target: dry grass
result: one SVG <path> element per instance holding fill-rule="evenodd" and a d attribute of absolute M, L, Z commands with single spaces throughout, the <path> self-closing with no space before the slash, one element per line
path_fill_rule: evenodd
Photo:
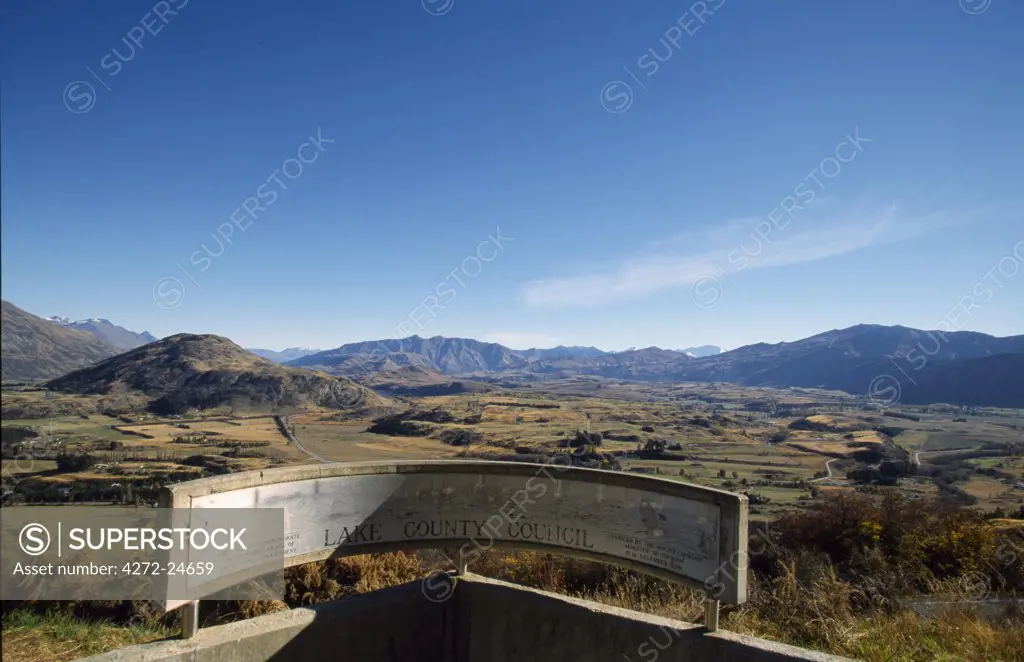
<path fill-rule="evenodd" d="M 862 430 L 860 431 L 855 431 L 851 434 L 855 437 L 851 440 L 856 443 L 869 443 L 884 444 L 885 440 L 879 432 L 872 430 Z"/>
<path fill-rule="evenodd" d="M 857 452 L 862 449 L 848 446 L 845 442 L 835 441 L 818 442 L 804 441 L 788 444 L 793 448 L 805 450 L 816 453 L 846 457 L 851 457 Z"/>
<path fill-rule="evenodd" d="M 172 636 L 172 630 L 158 624 L 133 625 L 125 626 L 103 621 L 89 621 L 78 619 L 68 614 L 53 612 L 39 614 L 24 609 L 6 614 L 3 620 L 2 659 L 20 662 L 60 662 L 77 659 L 109 650 L 137 644 L 145 643 Z"/>
<path fill-rule="evenodd" d="M 937 619 L 926 619 L 911 611 L 881 606 L 864 612 L 855 609 L 859 590 L 828 572 L 809 582 L 798 579 L 802 571 L 790 565 L 781 577 L 769 582 L 753 580 L 748 604 L 724 609 L 722 627 L 727 630 L 871 662 L 922 662 L 926 661 L 1009 662 L 1024 660 L 1024 622 L 1009 622 L 995 626 L 970 613 L 968 600 L 963 610 Z M 693 590 L 619 569 L 608 568 L 548 554 L 491 554 L 471 569 L 480 574 L 686 622 L 700 622 L 703 612 L 703 595 Z"/>
<path fill-rule="evenodd" d="M 229 422 L 212 420 L 208 421 L 179 423 L 187 428 L 181 428 L 174 421 L 156 422 L 149 424 L 124 426 L 125 430 L 147 435 L 154 438 L 147 439 L 124 437 L 122 441 L 148 445 L 159 445 L 170 443 L 174 438 L 181 437 L 194 433 L 210 433 L 211 438 L 219 440 L 266 441 L 284 444 L 288 443 L 270 416 L 253 419 L 233 419 Z"/>
<path fill-rule="evenodd" d="M 747 607 L 725 618 L 723 627 L 736 632 L 813 648 L 869 662 L 923 662 L 927 661 L 1010 662 L 1024 659 L 1024 628 L 1019 624 L 997 627 L 966 613 L 933 620 L 924 618 L 910 611 L 835 619 L 826 612 L 812 615 L 805 625 L 787 629 L 758 609 Z"/>
<path fill-rule="evenodd" d="M 872 662 L 1011 662 L 1024 660 L 1024 622 L 1006 622 L 996 627 L 974 616 L 967 608 L 938 619 L 928 619 L 883 601 L 866 609 L 857 607 L 864 597 L 858 588 L 841 580 L 829 569 L 809 577 L 807 569 L 790 562 L 772 579 L 753 577 L 748 603 L 723 609 L 723 629 Z M 555 554 L 528 552 L 482 554 L 470 569 L 477 574 L 691 623 L 700 622 L 703 611 L 703 595 L 672 583 L 620 569 Z M 253 617 L 297 606 L 315 604 L 415 581 L 435 569 L 451 567 L 441 552 L 406 553 L 400 552 L 330 560 L 289 568 L 287 601 L 203 602 L 202 622 L 209 625 Z M 102 622 L 81 621 L 63 614 L 16 611 L 4 617 L 3 658 L 23 662 L 65 660 L 170 636 L 168 629 L 154 622 L 125 628 Z"/>

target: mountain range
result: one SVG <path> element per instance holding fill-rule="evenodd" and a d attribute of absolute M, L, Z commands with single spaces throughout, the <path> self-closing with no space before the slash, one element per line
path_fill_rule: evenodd
<path fill-rule="evenodd" d="M 701 345 L 703 346 L 692 347 L 684 349 L 678 351 L 689 354 L 696 358 L 700 358 L 717 355 L 723 352 L 722 348 L 714 345 Z"/>
<path fill-rule="evenodd" d="M 560 345 L 556 347 L 547 349 L 539 348 L 534 348 L 523 350 L 512 350 L 528 360 L 535 360 L 549 358 L 569 358 L 573 357 L 586 358 L 591 358 L 604 355 L 609 353 L 594 347 L 576 346 L 566 346 Z"/>
<path fill-rule="evenodd" d="M 1024 335 L 1001 338 L 969 331 L 947 332 L 918 330 L 901 326 L 862 325 L 830 331 L 797 341 L 772 344 L 759 343 L 673 367 L 666 367 L 665 376 L 680 381 L 719 381 L 758 386 L 815 387 L 840 390 L 855 394 L 865 394 L 873 383 L 899 384 L 900 402 L 911 404 L 942 402 L 955 404 L 1024 407 Z M 987 373 L 981 368 L 985 366 L 1004 365 L 1006 369 Z"/>
<path fill-rule="evenodd" d="M 351 343 L 325 351 L 292 348 L 278 352 L 260 349 L 283 366 L 245 350 L 223 338 L 218 350 L 212 336 L 176 336 L 136 348 L 90 370 L 81 370 L 51 384 L 80 392 L 89 391 L 89 379 L 110 387 L 109 371 L 116 365 L 116 381 L 178 406 L 191 397 L 161 386 L 154 391 L 146 383 L 155 378 L 159 384 L 188 382 L 186 391 L 202 390 L 204 398 L 218 399 L 213 390 L 224 389 L 229 399 L 240 397 L 232 388 L 233 379 L 220 373 L 253 373 L 244 379 L 246 392 L 266 391 L 249 399 L 283 402 L 292 400 L 317 401 L 320 385 L 302 384 L 298 374 L 320 373 L 320 378 L 346 377 L 387 393 L 401 393 L 406 380 L 410 387 L 442 392 L 481 387 L 480 381 L 538 380 L 587 376 L 653 382 L 725 382 L 753 386 L 827 388 L 865 396 L 871 391 L 884 405 L 896 400 L 908 404 L 941 403 L 1024 408 L 1024 335 L 999 338 L 970 331 L 947 332 L 925 331 L 906 327 L 863 324 L 825 332 L 793 342 L 759 343 L 724 352 L 713 346 L 674 350 L 651 347 L 609 353 L 593 347 L 564 347 L 513 350 L 503 345 L 462 338 L 420 337 Z M 118 350 L 79 328 L 38 318 L 4 301 L 3 362 L 4 380 L 38 380 L 52 378 L 114 356 Z M 147 349 L 205 365 L 204 375 L 167 379 Z M 291 385 L 301 396 L 274 396 L 270 383 Z M 205 350 L 184 355 L 181 348 L 197 346 L 186 338 L 204 338 Z M 272 368 L 289 371 L 266 380 L 257 377 Z M 149 366 L 137 374 L 128 369 L 136 361 Z M 122 328 L 101 319 L 92 328 Z M 208 355 L 216 359 L 212 364 L 196 358 Z"/>
<path fill-rule="evenodd" d="M 362 372 L 388 370 L 410 366 L 431 368 L 446 374 L 459 375 L 517 371 L 548 373 L 565 372 L 564 377 L 579 371 L 600 375 L 602 366 L 628 366 L 636 363 L 651 364 L 719 354 L 721 349 L 714 346 L 705 346 L 683 350 L 666 350 L 655 347 L 639 350 L 633 348 L 620 352 L 610 352 L 587 346 L 563 346 L 514 350 L 499 344 L 459 338 L 411 336 L 407 338 L 351 343 L 334 349 L 311 353 L 285 363 L 294 367 L 314 367 L 334 374 L 357 375 Z M 606 375 L 626 378 L 627 369 L 620 375 Z"/>
<path fill-rule="evenodd" d="M 2 373 L 4 381 L 31 381 L 56 377 L 75 369 L 87 366 L 117 353 L 116 349 L 88 332 L 64 326 L 30 314 L 7 301 L 2 301 Z"/>
<path fill-rule="evenodd" d="M 156 337 L 145 331 L 137 333 L 115 324 L 106 319 L 94 318 L 76 321 L 57 316 L 44 319 L 68 328 L 87 332 L 116 349 L 125 350 L 132 349 L 156 341 Z"/>
<path fill-rule="evenodd" d="M 308 355 L 317 353 L 323 350 L 293 347 L 278 351 L 256 348 L 245 348 L 250 352 L 262 357 L 278 363 L 285 363 Z"/>
<path fill-rule="evenodd" d="M 585 375 L 625 380 L 668 382 L 726 382 L 754 386 L 826 388 L 864 396 L 872 388 L 886 391 L 873 394 L 883 404 L 889 404 L 897 388 L 899 401 L 910 404 L 940 402 L 1024 408 L 1024 336 L 999 338 L 980 333 L 924 331 L 903 326 L 861 325 L 822 333 L 795 342 L 759 343 L 720 353 L 709 353 L 697 358 L 692 351 L 669 350 L 653 347 L 612 353 L 590 348 L 555 348 L 551 350 L 512 350 L 504 346 L 467 339 L 436 337 L 353 343 L 300 358 L 287 364 L 294 367 L 314 367 L 326 372 L 361 379 L 361 375 L 407 367 L 429 368 L 450 375 L 517 377 L 536 379 L 563 378 Z"/>
<path fill-rule="evenodd" d="M 529 360 L 513 350 L 495 343 L 487 343 L 470 339 L 437 337 L 427 338 L 412 336 L 407 338 L 352 343 L 290 361 L 287 365 L 294 367 L 311 367 L 337 374 L 354 374 L 368 370 L 381 370 L 412 366 L 430 367 L 447 374 L 466 374 L 505 371 L 529 366 Z"/>

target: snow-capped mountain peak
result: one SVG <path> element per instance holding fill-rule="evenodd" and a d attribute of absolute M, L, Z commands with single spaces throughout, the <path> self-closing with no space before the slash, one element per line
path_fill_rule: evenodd
<path fill-rule="evenodd" d="M 122 350 L 127 350 L 156 341 L 158 339 L 147 332 L 137 333 L 115 324 L 104 318 L 91 318 L 74 321 L 64 316 L 52 316 L 44 319 L 51 322 L 70 328 L 87 332 L 113 347 Z"/>

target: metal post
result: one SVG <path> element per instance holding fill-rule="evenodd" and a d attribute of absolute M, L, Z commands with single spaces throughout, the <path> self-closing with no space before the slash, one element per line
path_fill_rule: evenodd
<path fill-rule="evenodd" d="M 713 632 L 719 630 L 719 623 L 720 601 L 716 599 L 706 598 L 705 607 L 705 626 L 708 630 Z"/>
<path fill-rule="evenodd" d="M 183 606 L 181 611 L 182 627 L 182 634 L 185 639 L 193 638 L 198 633 L 199 627 L 199 601 L 193 601 Z"/>
<path fill-rule="evenodd" d="M 468 563 L 466 557 L 461 547 L 458 552 L 457 560 L 456 575 L 461 576 L 466 574 L 468 569 Z"/>

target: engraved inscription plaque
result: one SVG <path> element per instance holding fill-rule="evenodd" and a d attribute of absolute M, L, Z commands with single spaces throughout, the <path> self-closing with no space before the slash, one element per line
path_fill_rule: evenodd
<path fill-rule="evenodd" d="M 713 597 L 729 603 L 745 602 L 747 502 L 741 495 L 658 478 L 550 464 L 471 461 L 408 461 L 404 462 L 310 465 L 228 475 L 169 486 L 164 505 L 189 508 L 278 508 L 284 510 L 284 553 L 287 566 L 335 556 L 401 549 L 455 547 L 469 564 L 481 553 L 495 547 L 554 551 L 625 566 L 703 589 Z"/>

